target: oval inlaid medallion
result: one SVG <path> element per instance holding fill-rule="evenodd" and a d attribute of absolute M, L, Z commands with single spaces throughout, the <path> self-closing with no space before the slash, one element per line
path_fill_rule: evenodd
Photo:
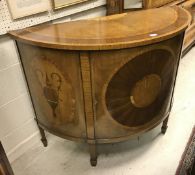
<path fill-rule="evenodd" d="M 142 108 L 146 107 L 153 103 L 158 95 L 160 91 L 161 85 L 161 79 L 159 75 L 155 74 L 150 74 L 145 76 L 140 80 L 136 83 L 132 89 L 130 98 L 131 102 L 135 107 Z"/>
<path fill-rule="evenodd" d="M 106 106 L 108 111 L 113 119 L 119 123 L 125 126 L 132 127 L 136 127 L 141 126 L 151 121 L 160 114 L 167 102 L 167 98 L 170 93 L 173 81 L 174 58 L 170 52 L 166 50 L 160 49 L 149 51 L 135 57 L 136 58 L 131 59 L 117 70 L 117 72 L 113 75 L 108 84 L 106 91 Z"/>

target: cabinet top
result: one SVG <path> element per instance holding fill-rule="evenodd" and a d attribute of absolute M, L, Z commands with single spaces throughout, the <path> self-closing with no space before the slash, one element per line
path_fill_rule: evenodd
<path fill-rule="evenodd" d="M 14 31 L 9 32 L 10 35 L 17 40 L 27 43 L 43 47 L 52 48 L 72 50 L 106 50 L 115 49 L 128 48 L 150 44 L 162 41 L 171 38 L 184 31 L 187 27 L 190 22 L 191 18 L 190 14 L 185 10 L 181 8 L 176 6 L 170 7 L 165 7 L 153 9 L 137 11 L 133 12 L 91 19 L 68 22 L 57 24 L 46 24 L 28 28 L 22 30 Z"/>

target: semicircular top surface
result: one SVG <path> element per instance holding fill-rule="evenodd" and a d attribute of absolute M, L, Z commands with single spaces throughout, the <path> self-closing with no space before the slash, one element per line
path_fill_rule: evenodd
<path fill-rule="evenodd" d="M 191 19 L 189 13 L 183 9 L 176 6 L 145 10 L 133 12 L 120 14 L 92 19 L 75 21 L 57 24 L 47 25 L 42 25 L 11 32 L 10 33 L 14 38 L 28 43 L 40 46 L 52 48 L 75 50 L 105 50 L 114 49 L 127 48 L 149 44 L 161 41 L 172 37 L 185 30 Z"/>

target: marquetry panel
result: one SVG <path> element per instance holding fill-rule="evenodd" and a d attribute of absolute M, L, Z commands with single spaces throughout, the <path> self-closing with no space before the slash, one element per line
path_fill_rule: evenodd
<path fill-rule="evenodd" d="M 177 69 L 183 35 L 179 36 L 161 43 L 153 45 L 131 49 L 119 50 L 110 52 L 108 51 L 91 53 L 92 63 L 93 101 L 97 102 L 94 105 L 96 124 L 96 136 L 100 143 L 102 139 L 107 139 L 120 137 L 129 135 L 129 136 L 136 132 L 137 133 L 143 132 L 149 128 L 154 126 L 161 121 L 168 113 L 170 109 L 171 98 L 175 80 L 175 76 Z"/>
<path fill-rule="evenodd" d="M 112 77 L 109 82 L 106 91 L 106 106 L 110 114 L 114 120 L 123 125 L 131 127 L 137 127 L 149 122 L 157 115 L 160 113 L 161 108 L 164 104 L 164 102 L 169 94 L 169 89 L 171 88 L 174 63 L 174 58 L 169 51 L 161 49 L 156 49 L 154 50 L 148 51 L 135 57 L 120 67 L 117 71 Z"/>
<path fill-rule="evenodd" d="M 58 50 L 51 50 L 27 45 L 19 43 L 18 44 L 23 64 L 25 68 L 25 72 L 32 97 L 33 102 L 36 112 L 37 118 L 39 123 L 44 125 L 47 128 L 51 128 L 56 132 L 60 134 L 66 132 L 67 136 L 81 137 L 85 137 L 86 133 L 85 130 L 84 117 L 82 96 L 81 81 L 81 76 L 79 66 L 79 54 L 76 52 L 66 52 Z M 73 131 L 72 127 L 76 127 Z"/>

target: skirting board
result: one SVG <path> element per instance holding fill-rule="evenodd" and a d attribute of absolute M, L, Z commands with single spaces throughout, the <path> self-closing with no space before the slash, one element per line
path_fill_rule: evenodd
<path fill-rule="evenodd" d="M 32 146 L 40 141 L 40 136 L 39 131 L 38 131 L 34 133 L 29 137 L 19 144 L 15 146 L 12 150 L 7 153 L 8 158 L 10 162 L 11 163 L 18 158 L 23 154 L 29 149 L 33 147 Z"/>

